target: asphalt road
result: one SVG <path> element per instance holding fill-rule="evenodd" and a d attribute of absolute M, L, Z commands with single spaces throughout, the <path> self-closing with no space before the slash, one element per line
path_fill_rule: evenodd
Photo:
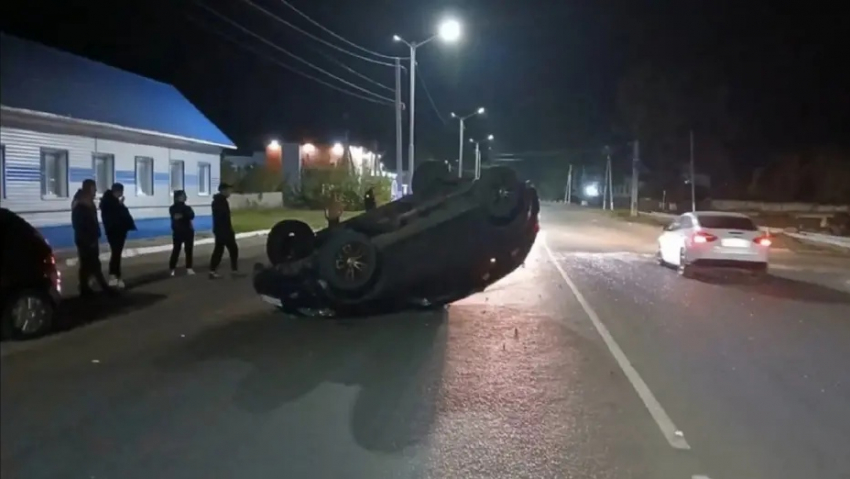
<path fill-rule="evenodd" d="M 134 260 L 126 276 L 134 287 L 122 298 L 75 306 L 74 315 L 99 320 L 38 341 L 3 345 L 0 366 L 0 471 L 4 478 L 182 478 L 585 478 L 838 479 L 850 477 L 850 286 L 841 259 L 778 257 L 775 276 L 761 286 L 730 278 L 686 280 L 652 262 L 653 228 L 620 223 L 592 212 L 544 206 L 543 233 L 525 266 L 484 292 L 455 304 L 444 311 L 347 320 L 295 319 L 276 314 L 255 297 L 246 278 L 211 281 L 204 276 L 165 278 L 160 254 Z M 257 242 L 243 246 L 243 270 L 263 255 Z"/>

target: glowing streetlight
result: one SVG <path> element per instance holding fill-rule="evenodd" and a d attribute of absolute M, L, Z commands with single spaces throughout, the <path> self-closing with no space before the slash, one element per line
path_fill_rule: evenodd
<path fill-rule="evenodd" d="M 474 171 L 476 179 L 480 178 L 481 168 L 481 158 L 480 143 L 487 141 L 493 141 L 495 135 L 489 134 L 484 140 L 478 141 L 472 138 L 468 140 L 475 145 L 475 167 Z"/>
<path fill-rule="evenodd" d="M 306 143 L 300 148 L 302 148 L 302 152 L 307 155 L 311 155 L 315 152 L 315 148 L 316 149 L 314 145 L 310 143 Z"/>
<path fill-rule="evenodd" d="M 268 144 L 268 148 L 272 150 L 278 150 L 280 149 L 280 145 L 278 141 L 277 140 L 273 140 Z"/>
<path fill-rule="evenodd" d="M 470 118 L 477 115 L 483 115 L 486 111 L 484 107 L 479 107 L 477 110 L 464 116 L 459 115 L 453 112 L 450 113 L 451 117 L 459 120 L 459 138 L 458 171 L 458 178 L 462 177 L 463 167 L 463 147 L 465 127 L 465 121 Z"/>
<path fill-rule="evenodd" d="M 344 148 L 342 144 L 340 143 L 335 143 L 333 146 L 331 151 L 333 155 L 338 156 L 342 156 L 344 152 Z"/>
<path fill-rule="evenodd" d="M 454 19 L 445 19 L 438 26 L 437 33 L 421 42 L 408 42 L 399 35 L 394 35 L 392 39 L 396 42 L 403 43 L 410 48 L 410 75 L 409 126 L 408 181 L 412 177 L 414 166 L 414 160 L 415 150 L 414 146 L 415 128 L 415 98 L 416 76 L 416 52 L 419 47 L 428 43 L 438 37 L 446 43 L 453 43 L 458 41 L 461 35 L 462 28 L 460 22 Z"/>

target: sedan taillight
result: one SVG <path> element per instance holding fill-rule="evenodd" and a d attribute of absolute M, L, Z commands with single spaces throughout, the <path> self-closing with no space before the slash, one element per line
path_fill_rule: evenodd
<path fill-rule="evenodd" d="M 693 242 L 697 244 L 701 244 L 711 242 L 717 240 L 716 236 L 703 232 L 696 232 L 692 238 Z"/>
<path fill-rule="evenodd" d="M 754 240 L 755 243 L 762 246 L 767 247 L 768 247 L 772 245 L 772 240 L 767 236 L 763 236 L 755 239 Z"/>

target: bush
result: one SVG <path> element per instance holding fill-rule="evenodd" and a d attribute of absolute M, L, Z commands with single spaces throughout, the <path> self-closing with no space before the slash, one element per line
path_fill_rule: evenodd
<path fill-rule="evenodd" d="M 363 196 L 368 188 L 372 187 L 378 204 L 387 203 L 391 198 L 391 181 L 387 178 L 369 175 L 356 175 L 344 167 L 331 166 L 329 167 L 316 167 L 302 170 L 300 188 L 287 189 L 285 199 L 287 206 L 296 208 L 323 209 L 334 199 L 340 202 L 347 211 L 354 211 L 363 209 Z"/>

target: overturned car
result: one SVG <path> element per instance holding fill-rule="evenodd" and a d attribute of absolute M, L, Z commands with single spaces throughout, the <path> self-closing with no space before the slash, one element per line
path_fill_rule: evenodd
<path fill-rule="evenodd" d="M 269 233 L 266 246 L 270 265 L 256 264 L 254 270 L 254 287 L 263 300 L 288 313 L 325 316 L 371 314 L 420 307 L 438 307 L 479 292 L 513 271 L 522 264 L 534 243 L 538 230 L 539 201 L 533 187 L 518 180 L 513 170 L 500 166 L 483 169 L 480 179 L 453 178 L 443 162 L 428 162 L 416 169 L 412 182 L 412 194 L 314 233 L 307 224 L 294 220 L 282 220 Z"/>

